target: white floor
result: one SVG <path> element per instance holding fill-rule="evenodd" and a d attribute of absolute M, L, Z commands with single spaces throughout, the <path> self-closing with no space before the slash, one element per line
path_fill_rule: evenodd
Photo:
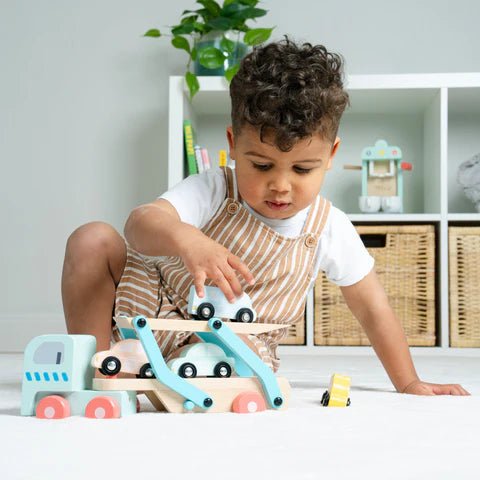
<path fill-rule="evenodd" d="M 419 397 L 395 394 L 376 356 L 352 356 L 284 357 L 281 374 L 289 379 L 293 387 L 290 408 L 285 412 L 269 412 L 247 415 L 225 414 L 199 414 L 181 415 L 154 413 L 143 396 L 143 413 L 118 420 L 104 421 L 73 417 L 58 422 L 19 417 L 22 356 L 12 354 L 0 355 L 0 479 L 130 479 L 142 478 L 195 479 L 344 479 L 480 479 L 480 358 L 452 357 L 416 357 L 415 362 L 420 375 L 430 382 L 460 383 L 472 393 L 472 397 Z M 323 408 L 319 402 L 333 372 L 352 376 L 351 406 L 347 408 Z"/>

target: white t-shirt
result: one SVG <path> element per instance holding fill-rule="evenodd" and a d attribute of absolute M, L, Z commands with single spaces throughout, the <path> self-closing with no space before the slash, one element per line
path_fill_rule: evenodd
<path fill-rule="evenodd" d="M 347 286 L 355 284 L 367 275 L 373 267 L 374 260 L 367 251 L 356 230 L 345 213 L 332 205 L 318 243 L 317 247 L 315 267 L 315 279 L 320 270 L 325 272 L 328 279 L 339 286 Z M 198 228 L 203 228 L 215 214 L 226 197 L 226 183 L 223 171 L 219 168 L 212 168 L 203 173 L 189 176 L 159 197 L 169 201 L 177 211 L 181 220 Z M 310 206 L 287 219 L 272 219 L 261 216 L 242 200 L 242 204 L 253 215 L 278 233 L 287 237 L 296 237 L 300 235 L 308 214 Z"/>

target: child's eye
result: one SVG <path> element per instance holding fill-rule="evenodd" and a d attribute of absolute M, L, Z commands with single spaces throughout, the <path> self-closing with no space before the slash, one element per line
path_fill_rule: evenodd
<path fill-rule="evenodd" d="M 297 173 L 302 174 L 306 174 L 310 173 L 312 169 L 306 169 L 301 167 L 295 166 L 294 169 L 296 172 Z"/>
<path fill-rule="evenodd" d="M 259 170 L 262 171 L 266 171 L 270 169 L 271 167 L 271 165 L 265 164 L 259 164 L 252 162 L 254 168 Z"/>

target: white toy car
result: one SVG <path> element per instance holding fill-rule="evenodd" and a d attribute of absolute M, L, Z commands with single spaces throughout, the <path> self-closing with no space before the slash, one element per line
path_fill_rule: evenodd
<path fill-rule="evenodd" d="M 140 378 L 155 378 L 154 374 L 140 340 L 136 339 L 128 339 L 117 342 L 110 350 L 98 352 L 92 357 L 91 365 L 99 370 L 103 375 L 110 376 L 116 375 L 119 371 L 135 374 Z"/>
<path fill-rule="evenodd" d="M 239 322 L 250 323 L 256 320 L 256 313 L 252 305 L 250 297 L 245 293 L 233 303 L 229 302 L 223 293 L 219 288 L 205 285 L 204 290 L 205 294 L 203 298 L 198 297 L 194 286 L 191 286 L 189 294 L 188 305 L 188 313 L 202 320 L 207 320 L 213 317 L 227 318 Z"/>
<path fill-rule="evenodd" d="M 169 361 L 167 365 L 173 372 L 184 378 L 193 378 L 199 376 L 213 376 L 223 378 L 230 377 L 234 369 L 235 363 L 235 359 L 231 357 L 227 357 L 224 351 L 218 346 L 212 343 L 196 343 L 183 348 L 179 357 Z"/>

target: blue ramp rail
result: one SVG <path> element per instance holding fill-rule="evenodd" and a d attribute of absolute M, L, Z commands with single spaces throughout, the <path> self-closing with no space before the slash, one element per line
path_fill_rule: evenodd
<path fill-rule="evenodd" d="M 283 398 L 276 378 L 273 372 L 224 322 L 217 318 L 213 317 L 208 321 L 208 325 L 214 335 L 225 345 L 239 357 L 240 357 L 247 366 L 251 369 L 261 382 L 266 396 L 269 403 L 272 408 L 276 409 L 280 408 L 283 403 Z"/>
<path fill-rule="evenodd" d="M 141 316 L 137 316 L 131 321 L 138 338 L 141 342 L 157 380 L 165 385 L 169 388 L 185 398 L 184 408 L 191 411 L 195 405 L 203 409 L 208 409 L 213 405 L 213 401 L 206 393 L 189 383 L 184 379 L 173 373 L 167 366 L 150 327 L 145 317 Z"/>

